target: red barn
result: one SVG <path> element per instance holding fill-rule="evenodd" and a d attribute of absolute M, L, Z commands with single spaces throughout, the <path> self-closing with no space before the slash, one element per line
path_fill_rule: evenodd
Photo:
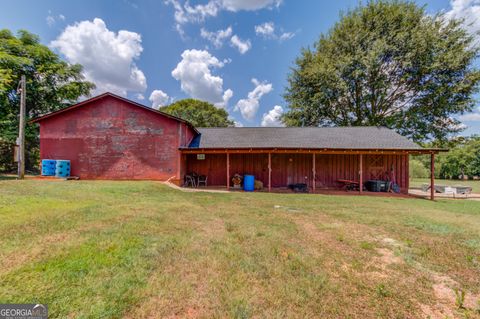
<path fill-rule="evenodd" d="M 434 156 L 441 149 L 425 149 L 389 129 L 381 127 L 291 128 L 223 128 L 197 129 L 188 122 L 110 93 L 106 93 L 34 120 L 40 124 L 40 155 L 42 159 L 67 159 L 71 161 L 71 174 L 84 179 L 137 179 L 172 180 L 181 185 L 186 174 L 192 172 L 208 177 L 208 185 L 230 188 L 232 176 L 236 173 L 253 175 L 264 184 L 269 191 L 273 188 L 284 188 L 291 184 L 306 184 L 310 190 L 341 187 L 346 181 L 363 185 L 366 180 L 388 179 L 395 182 L 405 194 L 409 189 L 409 154 L 431 154 L 433 171 Z"/>
<path fill-rule="evenodd" d="M 180 181 L 180 147 L 188 146 L 192 138 L 199 133 L 192 125 L 185 121 L 110 93 L 106 93 L 101 95 L 39 118 L 33 121 L 40 123 L 40 159 L 66 159 L 71 161 L 71 175 L 78 176 L 83 179 L 145 179 L 166 180 L 172 178 Z"/>

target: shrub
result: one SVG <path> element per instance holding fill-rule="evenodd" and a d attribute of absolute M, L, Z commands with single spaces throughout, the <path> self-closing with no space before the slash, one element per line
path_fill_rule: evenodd
<path fill-rule="evenodd" d="M 5 173 L 10 173 L 14 172 L 17 168 L 17 163 L 13 161 L 14 153 L 14 149 L 15 143 L 10 142 L 4 139 L 0 138 L 0 172 Z"/>
<path fill-rule="evenodd" d="M 429 171 L 420 160 L 415 159 L 411 159 L 409 165 L 409 174 L 410 178 L 427 178 L 431 175 Z"/>
<path fill-rule="evenodd" d="M 17 162 L 14 161 L 14 149 L 15 143 L 4 139 L 0 138 L 0 173 L 16 173 L 18 167 Z M 33 173 L 38 173 L 39 161 L 39 149 L 35 142 L 26 141 L 25 164 L 25 168 L 26 172 Z"/>

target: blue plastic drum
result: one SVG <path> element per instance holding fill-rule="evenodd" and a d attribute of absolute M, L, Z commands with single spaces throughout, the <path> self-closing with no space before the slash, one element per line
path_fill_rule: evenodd
<path fill-rule="evenodd" d="M 58 177 L 66 177 L 70 176 L 70 172 L 71 170 L 70 165 L 70 161 L 68 160 L 57 160 L 56 163 L 55 176 Z"/>
<path fill-rule="evenodd" d="M 244 191 L 245 191 L 249 192 L 254 191 L 254 183 L 255 179 L 253 175 L 244 175 Z"/>
<path fill-rule="evenodd" d="M 56 160 L 48 159 L 43 159 L 41 163 L 41 175 L 44 176 L 55 176 L 56 168 Z"/>

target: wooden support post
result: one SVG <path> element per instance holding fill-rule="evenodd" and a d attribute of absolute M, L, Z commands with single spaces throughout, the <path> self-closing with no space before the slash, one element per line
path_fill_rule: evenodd
<path fill-rule="evenodd" d="M 363 154 L 359 154 L 359 189 L 360 195 L 363 191 Z"/>
<path fill-rule="evenodd" d="M 25 169 L 25 128 L 26 106 L 26 79 L 25 75 L 21 75 L 20 91 L 20 110 L 19 127 L 18 146 L 19 144 L 18 163 L 18 179 L 24 179 Z"/>
<path fill-rule="evenodd" d="M 431 173 L 430 188 L 431 193 L 430 195 L 430 199 L 433 200 L 435 199 L 435 154 L 433 153 L 431 153 L 431 170 L 430 175 Z"/>
<path fill-rule="evenodd" d="M 314 193 L 316 189 L 316 155 L 317 154 L 313 153 L 312 158 L 312 187 Z"/>
<path fill-rule="evenodd" d="M 226 176 L 227 174 L 227 184 L 226 186 L 228 191 L 230 188 L 230 157 L 228 151 L 226 154 L 226 160 L 227 164 L 226 166 L 227 172 Z"/>
<path fill-rule="evenodd" d="M 268 192 L 271 192 L 271 174 L 272 170 L 271 161 L 271 153 L 268 153 Z"/>

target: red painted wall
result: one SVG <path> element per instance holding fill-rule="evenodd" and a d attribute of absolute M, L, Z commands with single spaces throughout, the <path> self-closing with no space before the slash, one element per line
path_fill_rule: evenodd
<path fill-rule="evenodd" d="M 306 183 L 309 187 L 313 187 L 313 159 L 312 154 L 272 154 L 272 187 L 285 187 L 290 184 L 299 183 Z M 337 188 L 341 185 L 336 181 L 340 179 L 359 180 L 359 155 L 337 155 L 317 154 L 315 163 L 316 169 L 316 188 Z M 363 180 L 376 179 L 383 179 L 384 172 L 389 172 L 393 166 L 396 181 L 405 193 L 408 189 L 408 155 L 363 155 Z M 205 160 L 198 160 L 195 154 L 184 155 L 186 159 L 186 171 L 208 176 L 209 185 L 226 185 L 226 154 L 205 154 Z M 264 187 L 268 187 L 268 154 L 230 154 L 230 177 L 236 173 L 245 174 L 252 174 L 264 183 Z"/>
<path fill-rule="evenodd" d="M 40 155 L 42 159 L 66 159 L 71 161 L 71 175 L 79 176 L 83 179 L 146 179 L 165 180 L 169 178 L 180 179 L 181 161 L 178 147 L 187 145 L 195 133 L 188 125 L 176 120 L 147 110 L 123 100 L 109 96 L 100 99 L 40 121 Z"/>
<path fill-rule="evenodd" d="M 337 179 L 345 179 L 359 181 L 359 155 L 320 155 L 316 154 L 316 187 L 321 188 L 331 188 L 338 187 Z M 401 188 L 403 192 L 408 192 L 408 155 L 363 155 L 363 181 L 374 179 L 385 180 L 384 174 L 391 171 L 393 165 L 393 170 L 396 182 Z"/>
<path fill-rule="evenodd" d="M 194 172 L 200 175 L 204 175 L 208 177 L 208 185 L 217 185 L 226 186 L 226 154 L 206 154 L 204 160 L 197 160 L 197 154 L 186 154 L 186 173 Z"/>

